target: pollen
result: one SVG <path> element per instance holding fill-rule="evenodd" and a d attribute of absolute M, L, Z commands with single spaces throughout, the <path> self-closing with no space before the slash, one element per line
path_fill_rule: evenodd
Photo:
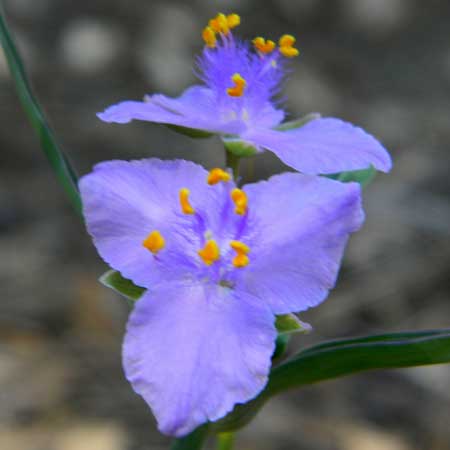
<path fill-rule="evenodd" d="M 214 48 L 216 45 L 217 40 L 216 38 L 216 34 L 212 28 L 208 26 L 203 29 L 202 33 L 202 37 L 206 45 L 210 48 Z"/>
<path fill-rule="evenodd" d="M 243 95 L 246 85 L 246 81 L 239 73 L 235 73 L 230 79 L 234 82 L 234 86 L 227 89 L 227 93 L 229 96 L 236 97 L 240 97 Z"/>
<path fill-rule="evenodd" d="M 220 259 L 220 251 L 218 246 L 215 240 L 211 239 L 206 241 L 205 245 L 202 249 L 198 251 L 198 254 L 206 265 L 209 266 Z"/>
<path fill-rule="evenodd" d="M 153 230 L 146 238 L 143 242 L 142 245 L 151 252 L 156 255 L 157 253 L 165 247 L 165 240 L 164 238 L 159 231 L 155 230 Z"/>
<path fill-rule="evenodd" d="M 240 25 L 241 19 L 239 15 L 234 13 L 233 14 L 229 14 L 227 17 L 227 22 L 229 29 L 232 29 Z"/>
<path fill-rule="evenodd" d="M 222 13 L 218 13 L 217 16 L 209 21 L 208 25 L 214 32 L 219 33 L 228 34 L 229 30 L 229 27 L 227 17 Z"/>
<path fill-rule="evenodd" d="M 194 209 L 189 202 L 189 197 L 190 193 L 189 189 L 185 188 L 181 188 L 179 192 L 179 198 L 182 211 L 185 214 L 195 214 L 195 210 Z"/>
<path fill-rule="evenodd" d="M 296 41 L 295 37 L 291 35 L 285 34 L 279 39 L 279 43 L 280 51 L 282 55 L 288 58 L 290 58 L 295 57 L 299 55 L 299 50 L 294 47 L 293 46 Z"/>
<path fill-rule="evenodd" d="M 232 262 L 234 266 L 239 268 L 247 266 L 249 263 L 248 253 L 250 252 L 250 248 L 245 244 L 240 241 L 234 240 L 230 242 L 230 247 L 236 252 L 236 256 L 234 257 Z"/>
<path fill-rule="evenodd" d="M 207 182 L 210 185 L 214 185 L 222 181 L 224 182 L 228 182 L 231 178 L 230 174 L 222 169 L 220 168 L 215 168 L 210 171 L 208 175 Z"/>
<path fill-rule="evenodd" d="M 274 50 L 275 46 L 275 42 L 271 40 L 266 40 L 262 37 L 256 37 L 252 41 L 256 49 L 260 52 L 264 54 L 266 54 L 270 53 Z"/>
<path fill-rule="evenodd" d="M 236 188 L 231 191 L 231 197 L 235 205 L 235 213 L 239 215 L 244 215 L 247 211 L 247 204 L 248 202 L 246 193 L 242 190 L 238 188 Z"/>

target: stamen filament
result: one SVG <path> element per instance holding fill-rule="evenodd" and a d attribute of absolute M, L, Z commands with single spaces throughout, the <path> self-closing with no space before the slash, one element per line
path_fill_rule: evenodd
<path fill-rule="evenodd" d="M 165 247 L 165 240 L 164 238 L 159 231 L 155 230 L 153 230 L 146 238 L 143 242 L 142 244 L 143 246 L 154 254 L 156 254 Z"/>
<path fill-rule="evenodd" d="M 230 174 L 222 169 L 220 168 L 215 168 L 210 171 L 208 175 L 207 182 L 210 185 L 214 185 L 222 181 L 224 182 L 228 182 L 231 178 Z"/>
<path fill-rule="evenodd" d="M 230 246 L 232 249 L 236 251 L 236 255 L 233 259 L 232 263 L 235 267 L 239 268 L 247 266 L 249 263 L 249 259 L 247 255 L 250 251 L 250 248 L 245 244 L 240 241 L 234 240 L 230 242 Z"/>
<path fill-rule="evenodd" d="M 215 240 L 211 239 L 206 241 L 205 245 L 202 249 L 198 251 L 198 254 L 206 265 L 209 266 L 215 262 L 220 259 L 220 250 Z"/>
<path fill-rule="evenodd" d="M 235 73 L 230 79 L 234 82 L 234 86 L 227 89 L 227 93 L 229 96 L 236 97 L 240 97 L 243 95 L 245 87 L 246 87 L 246 81 L 239 73 Z"/>
<path fill-rule="evenodd" d="M 195 210 L 194 209 L 189 202 L 189 197 L 190 193 L 189 189 L 185 188 L 181 188 L 179 192 L 179 198 L 182 211 L 185 214 L 195 214 Z"/>
<path fill-rule="evenodd" d="M 247 211 L 247 205 L 248 201 L 246 193 L 242 190 L 238 188 L 236 188 L 231 191 L 231 197 L 235 205 L 235 213 L 239 215 L 244 215 Z"/>

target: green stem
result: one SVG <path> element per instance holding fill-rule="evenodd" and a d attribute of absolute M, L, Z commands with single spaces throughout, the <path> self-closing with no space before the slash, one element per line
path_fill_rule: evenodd
<path fill-rule="evenodd" d="M 232 169 L 234 179 L 237 181 L 239 176 L 239 171 L 240 157 L 226 150 L 225 155 L 226 153 L 226 165 L 227 167 Z"/>
<path fill-rule="evenodd" d="M 222 432 L 224 433 L 219 433 L 217 436 L 217 450 L 232 450 L 234 445 L 235 438 L 234 433 L 230 432 Z"/>
<path fill-rule="evenodd" d="M 75 210 L 81 215 L 82 208 L 81 201 L 77 186 L 77 179 L 74 171 L 67 159 L 56 143 L 54 135 L 47 122 L 44 114 L 32 92 L 22 61 L 7 26 L 2 9 L 0 4 L 0 39 L 19 98 L 24 109 L 32 126 L 39 137 L 42 149 L 63 188 L 68 196 Z"/>

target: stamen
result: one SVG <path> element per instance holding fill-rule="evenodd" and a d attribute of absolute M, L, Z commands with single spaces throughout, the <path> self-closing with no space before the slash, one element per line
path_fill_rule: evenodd
<path fill-rule="evenodd" d="M 218 33 L 222 33 L 226 35 L 227 35 L 229 31 L 229 27 L 227 17 L 222 13 L 218 13 L 217 16 L 209 21 L 208 25 L 214 32 Z"/>
<path fill-rule="evenodd" d="M 185 188 L 181 188 L 179 192 L 179 198 L 182 211 L 185 214 L 195 214 L 195 210 L 194 209 L 189 202 L 189 197 L 190 193 L 189 189 Z"/>
<path fill-rule="evenodd" d="M 229 29 L 232 29 L 240 25 L 241 19 L 239 15 L 234 13 L 233 14 L 229 14 L 227 17 L 227 22 Z"/>
<path fill-rule="evenodd" d="M 280 49 L 279 49 L 283 56 L 290 58 L 295 57 L 299 55 L 299 53 L 298 49 L 294 48 L 293 46 L 296 41 L 295 37 L 291 35 L 285 34 L 279 40 L 279 45 Z"/>
<path fill-rule="evenodd" d="M 216 46 L 217 38 L 216 40 L 216 35 L 214 31 L 211 27 L 208 26 L 203 29 L 202 33 L 202 37 L 206 45 L 210 48 L 214 48 Z"/>
<path fill-rule="evenodd" d="M 238 73 L 235 73 L 231 78 L 235 85 L 234 86 L 227 89 L 227 93 L 229 96 L 236 97 L 240 97 L 243 95 L 245 87 L 246 87 L 246 82 L 244 78 Z"/>
<path fill-rule="evenodd" d="M 249 259 L 247 255 L 250 251 L 250 248 L 245 244 L 239 241 L 234 240 L 230 242 L 230 244 L 231 248 L 237 252 L 236 256 L 234 257 L 232 262 L 234 266 L 239 268 L 247 266 L 249 263 Z"/>
<path fill-rule="evenodd" d="M 271 40 L 266 40 L 262 37 L 256 37 L 252 41 L 256 49 L 260 52 L 264 54 L 266 54 L 270 53 L 274 50 L 275 46 L 275 42 Z"/>
<path fill-rule="evenodd" d="M 214 185 L 222 181 L 224 182 L 228 182 L 231 178 L 230 174 L 222 169 L 218 168 L 215 168 L 210 171 L 208 175 L 207 182 L 210 185 Z"/>
<path fill-rule="evenodd" d="M 203 262 L 208 266 L 212 265 L 215 262 L 220 259 L 220 251 L 218 246 L 215 240 L 211 239 L 207 241 L 206 241 L 205 245 L 202 249 L 198 251 L 198 255 L 202 258 Z"/>
<path fill-rule="evenodd" d="M 149 234 L 143 242 L 142 245 L 154 254 L 156 254 L 162 249 L 165 247 L 165 240 L 159 231 L 155 230 Z"/>
<path fill-rule="evenodd" d="M 235 209 L 235 213 L 239 215 L 243 215 L 246 213 L 247 209 L 247 202 L 248 204 L 247 196 L 245 192 L 238 188 L 236 188 L 231 191 L 231 197 L 236 207 Z"/>

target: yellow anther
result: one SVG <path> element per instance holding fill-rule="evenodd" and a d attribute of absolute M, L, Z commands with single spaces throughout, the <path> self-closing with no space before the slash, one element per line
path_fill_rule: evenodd
<path fill-rule="evenodd" d="M 290 58 L 300 55 L 298 49 L 294 48 L 293 46 L 296 41 L 295 37 L 291 35 L 285 34 L 279 39 L 279 43 L 280 51 L 285 57 Z"/>
<path fill-rule="evenodd" d="M 240 25 L 241 19 L 239 15 L 234 13 L 232 14 L 227 15 L 227 24 L 230 30 Z"/>
<path fill-rule="evenodd" d="M 210 171 L 208 175 L 207 182 L 210 185 L 214 185 L 222 181 L 227 182 L 231 179 L 231 178 L 230 174 L 222 169 L 218 168 L 215 168 Z"/>
<path fill-rule="evenodd" d="M 248 204 L 247 196 L 245 192 L 238 188 L 236 188 L 231 191 L 231 197 L 235 205 L 235 213 L 239 215 L 243 215 L 246 213 L 247 209 L 247 202 Z"/>
<path fill-rule="evenodd" d="M 266 54 L 270 53 L 274 50 L 275 46 L 275 42 L 271 40 L 266 40 L 262 37 L 256 37 L 252 41 L 256 49 L 260 52 L 264 54 Z"/>
<path fill-rule="evenodd" d="M 202 249 L 198 251 L 198 254 L 206 265 L 209 266 L 218 260 L 219 260 L 220 256 L 220 251 L 218 246 L 215 240 L 211 239 L 206 241 L 205 245 Z"/>
<path fill-rule="evenodd" d="M 214 32 L 219 33 L 228 34 L 229 30 L 229 27 L 227 17 L 222 13 L 218 13 L 217 16 L 209 21 L 208 25 Z"/>
<path fill-rule="evenodd" d="M 179 198 L 182 211 L 185 214 L 194 214 L 195 212 L 194 208 L 193 208 L 189 202 L 189 197 L 190 193 L 189 189 L 185 188 L 181 188 L 179 192 Z"/>
<path fill-rule="evenodd" d="M 206 45 L 210 48 L 214 48 L 216 46 L 217 38 L 216 40 L 216 35 L 214 31 L 211 27 L 208 26 L 203 29 L 202 33 L 202 37 Z"/>
<path fill-rule="evenodd" d="M 165 240 L 164 238 L 159 231 L 155 230 L 149 234 L 143 242 L 142 244 L 143 246 L 154 254 L 156 254 L 162 249 L 165 247 Z"/>
<path fill-rule="evenodd" d="M 246 82 L 244 78 L 238 73 L 235 73 L 230 79 L 234 82 L 234 86 L 227 89 L 227 94 L 230 96 L 235 97 L 239 97 L 243 95 L 245 87 L 246 87 Z"/>
<path fill-rule="evenodd" d="M 230 244 L 231 248 L 236 251 L 236 256 L 234 257 L 232 262 L 235 267 L 244 267 L 248 265 L 249 263 L 249 259 L 247 255 L 250 251 L 249 247 L 245 244 L 239 241 L 234 240 L 230 242 Z"/>

